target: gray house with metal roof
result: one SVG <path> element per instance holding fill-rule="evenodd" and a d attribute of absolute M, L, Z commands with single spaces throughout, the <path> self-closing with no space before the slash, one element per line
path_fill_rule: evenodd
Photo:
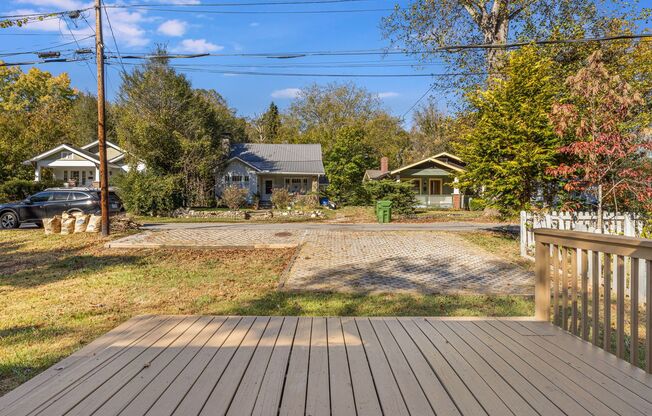
<path fill-rule="evenodd" d="M 295 194 L 318 193 L 320 184 L 325 183 L 325 172 L 322 157 L 321 144 L 272 144 L 242 143 L 231 146 L 229 158 L 217 179 L 217 195 L 220 195 L 222 190 L 229 186 L 238 186 L 249 190 L 250 199 L 257 194 L 262 202 L 270 201 L 273 190 L 277 188 L 284 188 Z"/>

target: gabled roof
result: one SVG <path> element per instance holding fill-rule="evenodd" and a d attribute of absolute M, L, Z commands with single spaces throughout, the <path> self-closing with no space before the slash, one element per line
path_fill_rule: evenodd
<path fill-rule="evenodd" d="M 462 172 L 466 169 L 443 161 L 440 158 L 445 157 L 457 160 L 461 163 L 464 163 L 460 158 L 450 153 L 443 152 L 411 164 L 407 165 L 395 170 L 391 171 L 392 175 L 399 173 L 405 170 L 410 169 L 427 162 L 432 162 L 455 171 Z"/>
<path fill-rule="evenodd" d="M 113 142 L 106 140 L 106 145 L 115 149 L 123 153 L 126 153 L 126 151 Z M 99 141 L 100 140 L 96 140 L 92 142 L 85 145 L 81 147 L 81 149 L 86 150 L 96 145 L 98 145 Z"/>
<path fill-rule="evenodd" d="M 325 175 L 322 157 L 321 145 L 317 144 L 270 144 L 242 143 L 233 145 L 232 144 L 229 161 L 238 160 L 246 164 L 260 172 L 277 173 L 285 173 L 310 174 Z"/>
<path fill-rule="evenodd" d="M 29 164 L 43 159 L 54 154 L 63 150 L 66 150 L 78 155 L 79 156 L 92 162 L 99 164 L 100 162 L 97 155 L 87 151 L 68 144 L 64 143 L 37 156 L 22 163 Z"/>
<path fill-rule="evenodd" d="M 372 169 L 371 169 L 365 171 L 364 179 L 367 180 L 375 180 L 382 179 L 389 175 L 391 173 L 388 171 L 383 172 L 382 170 Z"/>

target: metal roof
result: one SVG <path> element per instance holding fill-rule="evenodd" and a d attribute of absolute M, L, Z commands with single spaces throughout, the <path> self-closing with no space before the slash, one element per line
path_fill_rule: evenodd
<path fill-rule="evenodd" d="M 322 157 L 321 144 L 270 144 L 242 143 L 236 144 L 231 147 L 230 159 L 239 159 L 245 163 L 250 165 L 261 172 L 278 173 L 290 173 L 313 174 L 325 175 Z"/>

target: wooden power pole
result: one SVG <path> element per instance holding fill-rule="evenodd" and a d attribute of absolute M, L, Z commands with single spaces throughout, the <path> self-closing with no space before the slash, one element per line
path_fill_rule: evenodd
<path fill-rule="evenodd" d="M 109 201 L 108 178 L 108 168 L 107 163 L 105 117 L 105 96 L 104 73 L 104 47 L 102 29 L 102 19 L 101 0 L 95 0 L 96 26 L 96 52 L 97 74 L 97 97 L 98 119 L 98 141 L 99 145 L 100 177 L 101 215 L 102 219 L 101 226 L 103 236 L 108 236 L 110 231 L 109 218 Z"/>

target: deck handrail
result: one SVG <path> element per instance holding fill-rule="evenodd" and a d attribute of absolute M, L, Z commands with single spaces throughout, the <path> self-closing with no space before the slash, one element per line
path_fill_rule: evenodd
<path fill-rule="evenodd" d="M 563 231 L 551 229 L 536 229 L 534 233 L 536 248 L 535 317 L 540 320 L 551 321 L 556 325 L 612 353 L 615 333 L 615 354 L 622 359 L 628 354 L 630 363 L 639 365 L 639 322 L 644 322 L 646 331 L 644 354 L 646 371 L 652 374 L 652 240 L 575 231 Z M 639 306 L 639 288 L 642 280 L 645 285 L 644 303 L 646 309 L 641 313 Z M 629 332 L 625 326 L 627 282 L 629 285 Z M 615 332 L 613 326 L 612 311 L 614 294 L 616 299 L 615 306 Z M 630 340 L 629 344 L 625 342 L 627 336 Z"/>

